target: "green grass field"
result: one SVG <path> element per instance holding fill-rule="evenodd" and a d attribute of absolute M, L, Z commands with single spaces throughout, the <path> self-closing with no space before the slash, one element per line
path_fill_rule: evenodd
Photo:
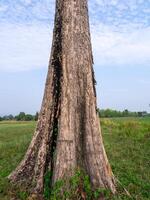
<path fill-rule="evenodd" d="M 129 199 L 142 200 L 150 200 L 150 118 L 142 118 L 138 119 L 126 118 L 118 118 L 114 119 L 102 119 L 101 122 L 102 129 L 105 146 L 112 168 L 115 175 L 119 181 L 118 184 L 118 194 L 112 199 L 119 200 L 125 200 Z M 27 148 L 33 134 L 35 126 L 35 122 L 0 122 L 0 200 L 11 200 L 9 192 L 9 186 L 6 178 L 9 174 L 17 165 L 22 158 Z M 22 200 L 26 199 L 24 194 L 17 194 L 18 199 Z M 129 197 L 123 188 L 124 188 L 130 193 L 131 197 Z"/>

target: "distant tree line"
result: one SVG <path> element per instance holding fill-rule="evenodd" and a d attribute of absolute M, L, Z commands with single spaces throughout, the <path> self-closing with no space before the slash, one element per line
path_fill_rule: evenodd
<path fill-rule="evenodd" d="M 110 109 L 97 109 L 97 111 L 99 115 L 99 117 L 103 118 L 107 118 L 124 117 L 150 117 L 150 114 L 145 111 L 141 112 L 132 112 L 127 110 L 127 109 L 123 111 L 119 111 Z M 37 111 L 35 115 L 27 114 L 24 112 L 20 112 L 18 115 L 14 116 L 12 114 L 1 117 L 0 116 L 0 121 L 14 120 L 19 121 L 37 121 L 38 119 L 38 115 L 39 115 Z"/>
<path fill-rule="evenodd" d="M 121 117 L 145 117 L 150 116 L 150 114 L 145 111 L 141 112 L 134 112 L 128 111 L 126 108 L 124 111 L 120 111 L 109 109 L 98 109 L 98 113 L 101 118 L 106 118 Z"/>
<path fill-rule="evenodd" d="M 0 121 L 5 121 L 9 120 L 12 121 L 10 120 L 23 121 L 37 121 L 38 119 L 38 115 L 39 115 L 37 111 L 35 115 L 27 114 L 24 112 L 20 112 L 18 115 L 14 116 L 12 114 L 3 116 L 4 117 L 0 117 Z"/>

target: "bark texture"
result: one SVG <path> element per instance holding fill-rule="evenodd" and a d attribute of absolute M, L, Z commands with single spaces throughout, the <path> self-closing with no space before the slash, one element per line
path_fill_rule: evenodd
<path fill-rule="evenodd" d="M 99 121 L 96 110 L 96 99 L 95 82 L 93 68 L 93 62 L 89 23 L 87 0 L 56 0 L 56 12 L 51 55 L 46 83 L 44 96 L 40 114 L 36 130 L 31 143 L 24 158 L 17 168 L 9 177 L 11 181 L 23 184 L 30 185 L 33 192 L 41 194 L 43 192 L 44 178 L 45 173 L 49 170 L 52 172 L 52 183 L 53 185 L 56 181 L 65 177 L 73 175 L 75 169 L 82 168 L 87 172 L 94 187 L 102 187 L 111 189 L 113 193 L 115 192 L 114 179 L 103 145 Z"/>

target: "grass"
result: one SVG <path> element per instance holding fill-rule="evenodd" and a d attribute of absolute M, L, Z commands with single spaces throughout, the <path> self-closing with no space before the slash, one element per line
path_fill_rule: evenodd
<path fill-rule="evenodd" d="M 101 122 L 102 129 L 105 146 L 112 168 L 115 175 L 119 181 L 118 186 L 118 194 L 112 199 L 117 200 L 127 200 L 131 199 L 140 200 L 150 200 L 150 118 L 116 118 L 114 119 L 102 119 Z M 7 177 L 10 173 L 17 165 L 22 158 L 27 148 L 33 134 L 35 126 L 35 122 L 0 122 L 0 200 L 11 200 L 8 192 L 9 186 L 7 182 Z M 20 200 L 26 200 L 26 193 L 19 193 L 18 196 Z M 128 197 L 126 193 L 123 188 L 129 191 L 131 197 Z"/>
<path fill-rule="evenodd" d="M 123 119 L 116 119 L 112 120 L 104 119 L 101 121 L 102 127 L 105 146 L 113 171 L 115 175 L 119 180 L 123 186 L 128 190 L 132 197 L 131 199 L 142 200 L 150 200 L 150 118 L 145 118 L 135 119 L 129 118 Z M 125 193 L 120 193 L 116 199 L 129 199 L 123 194 Z"/>
<path fill-rule="evenodd" d="M 7 193 L 8 187 L 7 178 L 6 178 L 10 173 L 17 165 L 22 158 L 27 148 L 32 136 L 33 131 L 35 126 L 35 122 L 0 122 L 0 200 L 10 200 L 10 198 Z"/>

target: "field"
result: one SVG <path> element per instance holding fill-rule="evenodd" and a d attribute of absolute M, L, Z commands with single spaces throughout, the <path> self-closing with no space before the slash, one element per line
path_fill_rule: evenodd
<path fill-rule="evenodd" d="M 115 175 L 118 180 L 118 194 L 112 199 L 119 200 L 125 200 L 129 199 L 142 200 L 150 200 L 150 118 L 117 118 L 113 119 L 102 119 L 101 122 L 102 130 L 105 146 L 113 171 Z M 22 158 L 25 152 L 33 134 L 35 126 L 35 122 L 1 122 L 0 125 L 0 200 L 11 200 L 9 190 L 9 186 L 6 178 L 9 174 L 17 165 Z M 18 192 L 17 197 L 21 200 L 25 200 L 27 195 Z"/>

